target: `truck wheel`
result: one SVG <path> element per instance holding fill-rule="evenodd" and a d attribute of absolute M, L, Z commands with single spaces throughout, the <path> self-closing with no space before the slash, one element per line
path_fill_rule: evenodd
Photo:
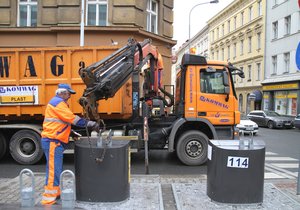
<path fill-rule="evenodd" d="M 43 155 L 43 151 L 41 147 L 40 138 L 39 134 L 33 131 L 29 130 L 20 130 L 13 135 L 10 141 L 10 152 L 12 156 L 15 161 L 21 164 L 34 164 L 41 160 L 41 159 Z"/>
<path fill-rule="evenodd" d="M 183 134 L 179 139 L 176 146 L 176 151 L 177 155 L 181 162 L 187 165 L 193 166 L 194 165 L 200 165 L 206 162 L 207 160 L 207 155 L 208 139 L 206 135 L 201 132 L 197 131 L 188 131 Z"/>
<path fill-rule="evenodd" d="M 6 153 L 7 149 L 7 143 L 5 138 L 1 132 L 0 135 L 0 158 L 1 160 Z"/>

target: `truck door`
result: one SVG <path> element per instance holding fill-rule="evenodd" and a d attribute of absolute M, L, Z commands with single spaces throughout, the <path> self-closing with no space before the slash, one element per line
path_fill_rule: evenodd
<path fill-rule="evenodd" d="M 228 74 L 227 69 L 220 67 L 216 67 L 216 68 L 208 66 L 204 68 L 202 67 L 198 68 L 197 87 L 197 118 L 203 118 L 208 120 L 214 125 L 234 125 L 234 116 L 235 106 L 236 106 L 232 89 L 230 83 Z"/>

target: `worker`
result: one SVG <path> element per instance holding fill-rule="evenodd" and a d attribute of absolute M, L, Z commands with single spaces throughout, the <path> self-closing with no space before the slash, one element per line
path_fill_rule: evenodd
<path fill-rule="evenodd" d="M 44 153 L 46 157 L 47 162 L 46 167 L 46 178 L 45 182 L 44 191 L 42 198 L 41 204 L 52 204 L 56 203 L 56 200 L 60 198 L 60 190 L 59 186 L 60 180 L 60 174 L 62 173 L 63 157 L 64 146 L 69 142 L 69 136 L 71 132 L 71 125 L 82 127 L 87 127 L 92 130 L 99 131 L 99 124 L 93 121 L 89 121 L 79 117 L 79 116 L 73 114 L 69 107 L 67 102 L 71 95 L 77 93 L 67 84 L 59 84 L 56 91 L 56 95 L 51 99 L 46 108 L 45 112 L 45 116 L 43 124 L 43 130 L 41 134 L 42 138 L 41 140 Z"/>

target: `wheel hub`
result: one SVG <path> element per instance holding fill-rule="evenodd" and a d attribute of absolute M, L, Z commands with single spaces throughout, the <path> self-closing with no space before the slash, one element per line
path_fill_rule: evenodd
<path fill-rule="evenodd" d="M 200 154 L 202 150 L 202 146 L 201 143 L 195 140 L 193 140 L 189 142 L 188 143 L 186 146 L 186 150 L 188 155 L 192 157 L 198 157 Z"/>
<path fill-rule="evenodd" d="M 33 154 L 35 149 L 35 145 L 33 141 L 29 139 L 23 139 L 22 141 L 21 139 L 20 146 L 20 154 L 24 156 L 25 155 L 31 155 Z"/>

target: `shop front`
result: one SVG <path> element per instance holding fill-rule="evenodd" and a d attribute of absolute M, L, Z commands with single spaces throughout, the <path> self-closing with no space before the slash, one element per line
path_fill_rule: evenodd
<path fill-rule="evenodd" d="M 298 82 L 288 83 L 266 84 L 264 84 L 263 89 L 263 109 L 266 110 L 270 110 L 278 112 L 280 114 L 285 115 L 296 116 L 299 112 L 300 114 L 300 106 L 298 105 L 300 101 L 300 97 L 299 82 L 297 81 Z"/>

